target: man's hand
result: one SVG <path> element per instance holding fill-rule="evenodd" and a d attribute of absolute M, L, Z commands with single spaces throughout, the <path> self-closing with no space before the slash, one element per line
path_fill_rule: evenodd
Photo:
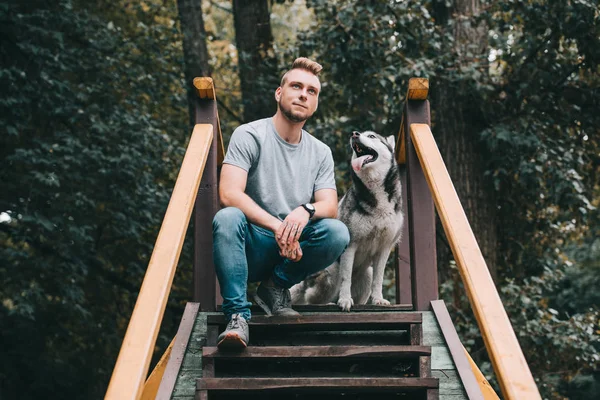
<path fill-rule="evenodd" d="M 293 262 L 297 262 L 301 259 L 303 254 L 299 242 L 295 241 L 289 245 L 284 246 L 286 247 L 281 247 L 279 252 L 281 256 L 287 258 Z"/>
<path fill-rule="evenodd" d="M 309 214 L 303 207 L 299 207 L 290 213 L 275 231 L 275 237 L 279 247 L 281 256 L 289 259 L 294 262 L 299 261 L 302 257 L 302 251 L 299 242 L 300 237 L 304 228 L 307 224 L 309 219 Z"/>
<path fill-rule="evenodd" d="M 309 219 L 309 213 L 302 207 L 298 207 L 290 213 L 280 225 L 275 233 L 276 239 L 280 246 L 280 248 L 283 243 L 288 245 L 295 241 L 298 241 L 304 228 L 307 224 Z"/>

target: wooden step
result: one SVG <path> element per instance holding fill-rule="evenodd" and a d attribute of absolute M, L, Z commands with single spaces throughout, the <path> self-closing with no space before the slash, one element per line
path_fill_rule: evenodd
<path fill-rule="evenodd" d="M 356 305 L 352 306 L 352 312 L 383 312 L 406 311 L 413 311 L 413 308 L 411 304 L 394 304 L 386 306 L 366 304 L 364 305 Z M 321 304 L 317 305 L 293 305 L 293 309 L 301 313 L 310 312 L 341 312 L 340 308 L 335 304 Z M 265 312 L 257 305 L 252 305 L 251 308 L 252 315 L 261 315 Z M 217 305 L 217 311 L 222 311 L 222 305 Z"/>
<path fill-rule="evenodd" d="M 255 347 L 251 346 L 241 351 L 221 351 L 216 347 L 203 347 L 203 359 L 212 359 L 265 358 L 300 359 L 306 358 L 315 359 L 356 358 L 370 358 L 374 357 L 383 358 L 408 358 L 424 356 L 431 356 L 431 346 L 275 346 Z"/>
<path fill-rule="evenodd" d="M 311 330 L 371 330 L 394 329 L 409 329 L 411 325 L 422 323 L 422 315 L 418 313 L 402 312 L 404 313 L 331 313 L 308 315 L 302 315 L 294 317 L 269 316 L 253 316 L 249 323 L 250 327 L 281 328 Z M 224 315 L 207 315 L 207 323 L 210 325 L 218 325 L 223 327 L 227 324 Z"/>
<path fill-rule="evenodd" d="M 394 392 L 427 389 L 437 389 L 439 385 L 438 378 L 357 378 L 350 378 L 203 378 L 197 379 L 196 391 L 254 391 L 273 390 L 288 391 L 296 393 L 301 392 L 338 391 L 349 390 L 353 391 Z"/>

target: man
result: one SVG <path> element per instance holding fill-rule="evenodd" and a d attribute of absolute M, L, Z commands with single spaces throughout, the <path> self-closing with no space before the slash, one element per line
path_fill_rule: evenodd
<path fill-rule="evenodd" d="M 213 223 L 214 261 L 223 299 L 223 311 L 229 320 L 226 330 L 218 338 L 218 347 L 245 348 L 249 340 L 248 322 L 251 317 L 250 304 L 246 299 L 247 282 L 260 282 L 255 299 L 268 314 L 283 316 L 300 315 L 291 308 L 290 287 L 328 266 L 337 259 L 348 245 L 349 235 L 346 226 L 337 219 L 337 197 L 333 160 L 330 148 L 302 129 L 306 121 L 316 111 L 321 87 L 318 75 L 323 67 L 307 58 L 297 58 L 274 93 L 279 108 L 273 117 L 252 122 L 238 127 L 232 135 L 222 169 L 219 190 L 221 203 L 225 207 L 216 214 Z"/>

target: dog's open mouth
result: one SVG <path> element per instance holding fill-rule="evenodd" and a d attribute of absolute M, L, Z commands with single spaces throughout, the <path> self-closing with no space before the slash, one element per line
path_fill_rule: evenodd
<path fill-rule="evenodd" d="M 378 157 L 378 153 L 373 149 L 362 144 L 358 138 L 352 138 L 352 143 L 351 145 L 356 157 L 352 162 L 352 167 L 354 171 L 358 171 L 367 164 L 375 161 Z"/>

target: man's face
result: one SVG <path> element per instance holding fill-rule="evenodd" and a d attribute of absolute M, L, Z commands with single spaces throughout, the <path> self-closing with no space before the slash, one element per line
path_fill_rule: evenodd
<path fill-rule="evenodd" d="M 288 72 L 286 76 L 286 81 L 283 86 L 278 88 L 275 94 L 276 100 L 280 109 L 285 117 L 292 122 L 296 123 L 305 121 L 313 115 L 317 108 L 318 104 L 318 98 L 321 87 L 319 80 L 315 75 L 310 72 L 299 69 L 295 69 Z"/>

